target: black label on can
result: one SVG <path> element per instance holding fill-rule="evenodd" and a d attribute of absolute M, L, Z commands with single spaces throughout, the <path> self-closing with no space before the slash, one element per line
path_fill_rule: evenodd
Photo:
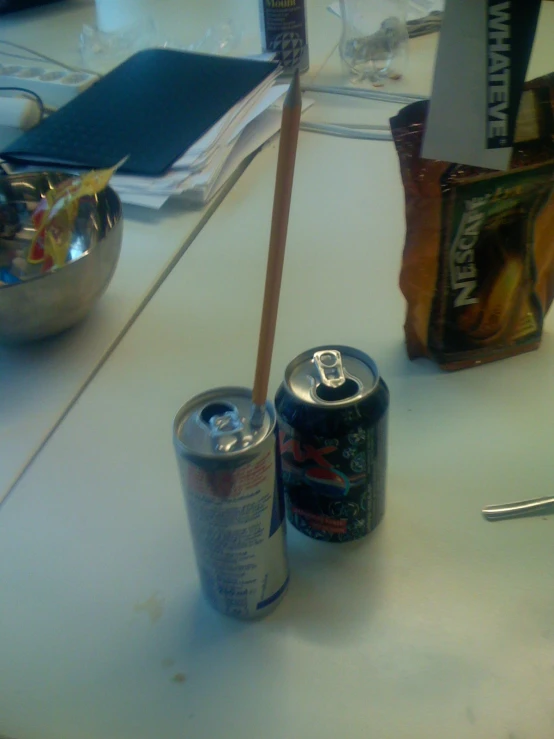
<path fill-rule="evenodd" d="M 304 0 L 261 0 L 261 11 L 262 31 L 264 35 L 264 50 L 275 53 L 282 66 L 287 69 L 298 69 L 302 72 L 307 71 L 309 65 L 306 26 L 306 18 Z"/>
<path fill-rule="evenodd" d="M 387 430 L 387 413 L 380 420 L 369 428 L 363 425 L 351 427 L 349 433 L 339 438 L 301 435 L 281 419 L 279 423 L 279 439 L 288 520 L 298 529 L 311 537 L 328 541 L 345 542 L 363 537 L 377 526 L 384 515 Z"/>

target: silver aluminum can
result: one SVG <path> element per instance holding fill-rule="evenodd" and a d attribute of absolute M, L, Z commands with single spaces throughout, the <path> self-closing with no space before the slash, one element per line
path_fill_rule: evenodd
<path fill-rule="evenodd" d="M 286 554 L 284 504 L 280 474 L 276 474 L 279 461 L 276 452 L 276 417 L 273 405 L 268 401 L 262 424 L 258 427 L 251 424 L 252 392 L 246 388 L 226 387 L 211 390 L 194 397 L 180 409 L 174 421 L 173 438 L 201 584 L 206 597 L 217 611 L 241 619 L 254 619 L 264 616 L 276 607 L 284 595 L 288 584 L 288 564 Z"/>

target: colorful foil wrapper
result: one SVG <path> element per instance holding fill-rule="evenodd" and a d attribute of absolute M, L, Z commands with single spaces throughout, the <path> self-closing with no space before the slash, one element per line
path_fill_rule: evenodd
<path fill-rule="evenodd" d="M 409 358 L 429 357 L 445 369 L 461 369 L 534 349 L 539 346 L 544 318 L 554 295 L 554 74 L 526 83 L 518 116 L 511 168 L 503 172 L 421 158 L 421 149 L 428 104 L 424 101 L 407 106 L 390 123 L 398 155 L 405 192 L 406 216 L 406 236 L 399 284 L 407 302 L 405 334 Z"/>
<path fill-rule="evenodd" d="M 122 161 L 112 168 L 103 170 L 93 170 L 81 176 L 69 179 L 45 195 L 32 214 L 32 222 L 35 228 L 35 232 L 26 260 L 31 264 L 42 264 L 41 272 L 45 272 L 55 267 L 59 267 L 65 264 L 70 246 L 72 234 L 79 210 L 80 200 L 85 197 L 93 197 L 107 186 L 113 174 L 122 163 Z"/>

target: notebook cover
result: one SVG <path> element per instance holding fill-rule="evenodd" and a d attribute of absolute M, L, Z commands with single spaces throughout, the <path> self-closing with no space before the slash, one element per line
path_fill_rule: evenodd
<path fill-rule="evenodd" d="M 55 2 L 59 2 L 59 0 L 0 0 L 0 15 L 6 14 L 39 6 L 51 4 Z"/>
<path fill-rule="evenodd" d="M 19 164 L 61 165 L 88 168 L 109 168 L 128 155 L 120 171 L 140 175 L 159 176 L 231 108 L 249 94 L 277 69 L 276 63 L 216 56 L 163 49 L 151 49 L 138 52 L 33 129 L 27 132 L 10 144 L 3 154 L 6 161 Z"/>

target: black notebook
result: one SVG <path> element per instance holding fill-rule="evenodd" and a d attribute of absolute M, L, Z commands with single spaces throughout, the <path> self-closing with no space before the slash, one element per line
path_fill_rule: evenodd
<path fill-rule="evenodd" d="M 164 49 L 153 49 L 138 52 L 43 122 L 14 141 L 1 155 L 12 164 L 38 164 L 51 167 L 100 168 L 111 167 L 128 156 L 120 171 L 139 175 L 160 176 L 193 144 L 235 105 L 276 74 L 277 64 L 270 62 L 223 57 Z"/>

